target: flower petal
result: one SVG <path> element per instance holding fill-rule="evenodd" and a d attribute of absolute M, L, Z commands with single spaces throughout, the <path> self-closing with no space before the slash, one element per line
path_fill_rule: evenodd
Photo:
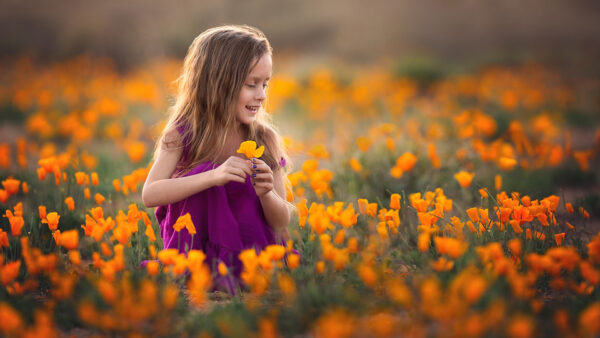
<path fill-rule="evenodd" d="M 264 146 L 261 146 L 253 152 L 253 157 L 255 158 L 259 158 L 263 155 L 264 151 Z"/>

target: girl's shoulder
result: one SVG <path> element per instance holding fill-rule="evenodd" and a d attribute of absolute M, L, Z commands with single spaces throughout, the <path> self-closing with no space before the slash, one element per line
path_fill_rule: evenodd
<path fill-rule="evenodd" d="M 182 135 L 182 133 L 177 129 L 173 129 L 168 131 L 165 133 L 165 141 L 168 142 L 174 142 L 181 143 Z"/>
<path fill-rule="evenodd" d="M 172 150 L 181 148 L 183 145 L 182 139 L 182 135 L 175 129 L 171 129 L 173 130 L 169 130 L 165 131 L 164 136 L 163 134 L 161 145 L 162 149 L 168 150 Z"/>
<path fill-rule="evenodd" d="M 186 153 L 191 143 L 192 134 L 190 127 L 185 124 L 177 124 L 169 132 L 171 136 L 177 143 L 177 145 L 183 148 Z"/>

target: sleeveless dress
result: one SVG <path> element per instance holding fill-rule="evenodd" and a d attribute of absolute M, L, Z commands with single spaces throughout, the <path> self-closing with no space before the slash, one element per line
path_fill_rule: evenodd
<path fill-rule="evenodd" d="M 224 276 L 214 273 L 217 277 L 213 280 L 214 288 L 234 293 L 239 282 L 239 277 L 243 267 L 238 257 L 239 253 L 244 250 L 253 247 L 257 250 L 261 250 L 268 245 L 276 243 L 275 235 L 265 218 L 260 201 L 248 176 L 244 183 L 231 181 L 222 186 L 214 186 L 186 198 L 178 202 L 158 207 L 155 212 L 160 228 L 164 249 L 176 248 L 183 253 L 186 248 L 202 250 L 206 256 L 205 262 L 215 273 L 218 262 L 223 262 L 228 268 L 229 274 Z M 186 228 L 180 230 L 181 235 L 173 229 L 173 225 L 179 217 L 189 213 L 196 230 L 193 240 Z M 205 162 L 198 165 L 182 176 L 190 176 L 214 169 L 218 166 L 210 162 Z M 184 157 L 188 150 L 184 146 Z M 280 164 L 286 165 L 283 158 Z M 286 245 L 282 239 L 279 244 Z M 183 131 L 178 127 L 179 133 Z"/>

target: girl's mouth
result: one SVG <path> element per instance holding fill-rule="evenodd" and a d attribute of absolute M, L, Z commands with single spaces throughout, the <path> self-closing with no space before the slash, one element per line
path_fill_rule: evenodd
<path fill-rule="evenodd" d="M 245 106 L 245 108 L 254 113 L 258 112 L 258 110 L 260 106 Z"/>

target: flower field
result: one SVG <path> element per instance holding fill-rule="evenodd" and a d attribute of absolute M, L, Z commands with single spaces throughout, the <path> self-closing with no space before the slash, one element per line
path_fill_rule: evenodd
<path fill-rule="evenodd" d="M 192 250 L 185 254 L 163 249 L 154 210 L 142 206 L 140 192 L 151 164 L 153 146 L 165 122 L 181 64 L 177 61 L 159 61 L 120 73 L 109 60 L 81 57 L 54 64 L 40 65 L 27 58 L 4 62 L 0 83 L 0 259 L 0 336 L 118 335 L 129 336 L 299 336 L 338 337 L 369 336 L 598 336 L 600 332 L 600 180 L 598 167 L 600 147 L 600 81 L 533 64 L 488 66 L 466 71 L 430 75 L 397 67 L 342 70 L 319 67 L 303 71 L 276 72 L 270 83 L 267 109 L 282 132 L 289 156 L 287 198 L 295 206 L 286 246 L 273 245 L 260 252 L 250 249 L 239 253 L 244 269 L 240 275 L 246 287 L 235 296 L 211 291 L 213 278 L 233 278 L 224 264 L 211 268 L 202 251 Z M 190 219 L 181 218 L 175 226 L 178 231 L 195 231 Z"/>

